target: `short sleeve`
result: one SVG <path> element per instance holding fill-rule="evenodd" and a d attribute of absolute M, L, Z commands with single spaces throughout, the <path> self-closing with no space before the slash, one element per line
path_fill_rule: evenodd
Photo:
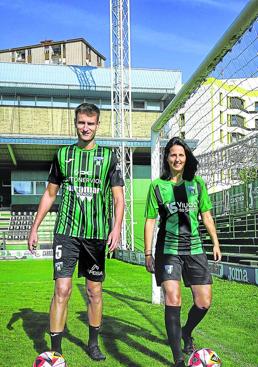
<path fill-rule="evenodd" d="M 152 219 L 153 219 L 157 218 L 158 214 L 159 207 L 158 204 L 153 183 L 151 183 L 149 189 L 146 202 L 145 211 L 145 218 Z"/>
<path fill-rule="evenodd" d="M 204 181 L 201 177 L 198 177 L 198 182 L 200 185 L 199 204 L 199 208 L 201 213 L 208 211 L 212 209 L 212 204 L 209 196 L 208 193 L 206 185 Z"/>
<path fill-rule="evenodd" d="M 113 152 L 112 151 L 111 162 L 110 166 L 109 175 L 110 183 L 111 187 L 120 186 L 124 186 L 124 181 L 122 177 L 122 175 L 121 168 L 115 153 Z"/>
<path fill-rule="evenodd" d="M 55 154 L 54 159 L 53 159 L 49 174 L 48 178 L 48 182 L 51 183 L 56 184 L 60 186 L 61 186 L 63 180 L 63 176 L 61 172 L 59 163 L 57 154 Z"/>

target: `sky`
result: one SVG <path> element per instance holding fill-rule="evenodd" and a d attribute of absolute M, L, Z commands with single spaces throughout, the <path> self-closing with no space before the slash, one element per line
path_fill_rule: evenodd
<path fill-rule="evenodd" d="M 133 68 L 144 68 L 178 70 L 182 70 L 183 82 L 187 81 L 247 4 L 249 0 L 130 0 L 131 30 L 131 64 Z M 57 41 L 74 38 L 84 38 L 96 49 L 107 58 L 105 66 L 110 66 L 110 0 L 86 0 L 82 1 L 74 0 L 0 0 L 0 50 L 39 43 L 44 40 L 49 39 Z"/>

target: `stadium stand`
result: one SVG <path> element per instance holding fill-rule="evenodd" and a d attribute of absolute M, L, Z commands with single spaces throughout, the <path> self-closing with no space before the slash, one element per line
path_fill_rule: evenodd
<path fill-rule="evenodd" d="M 11 216 L 10 211 L 0 211 L 0 250 L 4 250 L 5 249 L 6 239 L 6 234 L 9 228 L 10 224 L 10 218 Z"/>
<path fill-rule="evenodd" d="M 257 235 L 258 221 L 258 217 L 256 213 L 251 214 L 247 213 L 245 214 L 239 214 L 215 217 L 216 226 L 221 248 L 223 254 L 222 261 L 232 263 L 251 265 L 258 266 L 258 240 Z M 200 229 L 202 234 L 205 247 L 208 258 L 212 261 L 212 244 L 210 238 L 202 225 Z"/>
<path fill-rule="evenodd" d="M 36 213 L 31 211 L 27 212 L 4 211 L 0 211 L 0 236 L 1 250 L 27 250 L 27 240 L 30 229 L 33 222 L 34 217 Z M 56 217 L 56 212 L 50 212 L 44 219 L 41 225 L 38 233 L 39 237 L 39 244 L 38 248 L 43 250 L 52 248 L 53 231 L 55 223 Z"/>

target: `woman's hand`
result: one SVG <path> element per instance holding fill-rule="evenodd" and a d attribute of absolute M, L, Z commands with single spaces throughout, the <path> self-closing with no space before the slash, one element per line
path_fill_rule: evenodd
<path fill-rule="evenodd" d="M 151 273 L 154 273 L 155 269 L 154 260 L 153 256 L 151 254 L 149 255 L 145 255 L 145 266 L 147 271 Z"/>

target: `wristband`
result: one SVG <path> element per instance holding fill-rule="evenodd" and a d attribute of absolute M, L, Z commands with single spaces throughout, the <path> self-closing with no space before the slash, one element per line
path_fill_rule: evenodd
<path fill-rule="evenodd" d="M 152 254 L 145 254 L 145 257 L 152 256 Z"/>

